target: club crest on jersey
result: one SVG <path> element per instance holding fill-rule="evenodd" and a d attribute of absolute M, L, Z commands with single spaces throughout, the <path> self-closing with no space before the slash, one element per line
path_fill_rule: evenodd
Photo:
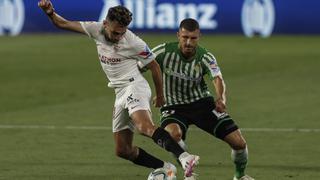
<path fill-rule="evenodd" d="M 152 54 L 152 53 L 148 46 L 146 44 L 144 51 L 140 52 L 139 55 L 140 56 L 145 59 L 149 58 Z"/>
<path fill-rule="evenodd" d="M 120 47 L 119 45 L 115 44 L 113 47 L 114 50 L 117 51 L 121 48 Z"/>
<path fill-rule="evenodd" d="M 219 68 L 216 62 L 216 60 L 212 60 L 211 62 L 210 60 L 210 64 L 209 62 L 211 70 L 215 71 L 219 71 Z"/>
<path fill-rule="evenodd" d="M 194 67 L 194 69 L 196 72 L 200 72 L 200 64 L 198 62 Z"/>
<path fill-rule="evenodd" d="M 161 113 L 162 118 L 164 118 L 174 114 L 175 112 L 175 110 L 166 110 Z"/>

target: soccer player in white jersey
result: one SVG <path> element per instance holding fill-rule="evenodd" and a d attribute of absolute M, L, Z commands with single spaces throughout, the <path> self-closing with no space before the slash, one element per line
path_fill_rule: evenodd
<path fill-rule="evenodd" d="M 153 101 L 156 107 L 162 106 L 165 102 L 162 87 L 162 78 L 160 69 L 158 64 L 154 59 L 154 55 L 149 49 L 145 42 L 127 29 L 132 19 L 132 13 L 126 8 L 122 6 L 116 6 L 109 9 L 106 19 L 102 22 L 91 22 L 69 21 L 58 15 L 55 11 L 52 4 L 49 0 L 39 0 L 38 5 L 47 15 L 54 25 L 60 28 L 77 32 L 87 35 L 95 41 L 101 65 L 103 70 L 110 81 L 108 86 L 115 89 L 116 98 L 114 106 L 113 123 L 113 130 L 117 156 L 131 161 L 135 164 L 151 168 L 167 168 L 175 173 L 176 169 L 172 164 L 161 160 L 144 151 L 143 149 L 133 145 L 133 139 L 134 129 L 144 135 L 153 139 L 155 143 L 174 154 L 180 161 L 187 177 L 192 176 L 194 166 L 198 163 L 199 157 L 185 152 L 173 139 L 167 131 L 154 125 L 151 118 L 149 102 L 151 98 L 151 91 L 148 83 L 141 74 L 137 65 L 138 61 L 144 65 L 151 69 L 152 75 L 156 90 L 156 96 Z"/>

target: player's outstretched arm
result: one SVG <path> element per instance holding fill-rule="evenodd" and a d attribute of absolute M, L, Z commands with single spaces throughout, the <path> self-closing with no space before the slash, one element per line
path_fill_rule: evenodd
<path fill-rule="evenodd" d="M 85 34 L 85 32 L 82 27 L 79 21 L 71 21 L 67 20 L 60 16 L 56 13 L 50 0 L 40 0 L 38 3 L 38 5 L 47 15 L 53 23 L 56 26 L 62 29 L 64 29 L 68 30 Z"/>

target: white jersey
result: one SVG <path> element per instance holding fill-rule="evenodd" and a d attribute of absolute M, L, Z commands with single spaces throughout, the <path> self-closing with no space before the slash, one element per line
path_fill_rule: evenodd
<path fill-rule="evenodd" d="M 144 78 L 140 72 L 137 65 L 138 61 L 144 65 L 149 63 L 156 58 L 150 50 L 146 43 L 133 33 L 129 30 L 127 30 L 123 37 L 119 42 L 115 43 L 110 42 L 105 39 L 104 28 L 102 23 L 98 22 L 80 22 L 82 27 L 86 33 L 89 37 L 95 40 L 97 47 L 98 54 L 102 68 L 109 80 L 108 87 L 122 87 L 126 86 L 132 82 L 137 81 L 144 80 Z"/>

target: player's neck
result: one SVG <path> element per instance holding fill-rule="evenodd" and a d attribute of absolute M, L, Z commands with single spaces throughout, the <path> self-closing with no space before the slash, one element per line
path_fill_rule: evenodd
<path fill-rule="evenodd" d="M 107 34 L 104 34 L 105 39 L 108 43 L 115 44 L 119 42 L 115 42 L 109 38 Z"/>

